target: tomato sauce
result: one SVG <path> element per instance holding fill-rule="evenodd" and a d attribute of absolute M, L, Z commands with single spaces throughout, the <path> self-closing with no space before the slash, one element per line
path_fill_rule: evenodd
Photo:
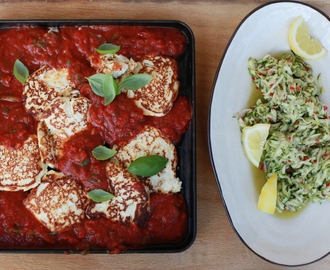
<path fill-rule="evenodd" d="M 183 195 L 179 193 L 167 196 L 162 194 L 154 193 L 151 197 L 151 215 L 150 219 L 148 223 L 148 227 L 153 243 L 158 244 L 175 243 L 181 240 L 186 231 L 187 227 L 187 207 Z"/>
<path fill-rule="evenodd" d="M 153 126 L 161 130 L 163 134 L 171 140 L 174 144 L 178 144 L 180 142 L 182 134 L 183 134 L 187 131 L 192 115 L 192 109 L 187 98 L 183 96 L 179 96 L 175 102 L 171 111 L 166 115 L 162 117 L 149 117 L 151 116 L 146 117 L 145 123 Z"/>
<path fill-rule="evenodd" d="M 187 130 L 192 114 L 192 110 L 188 100 L 184 97 L 179 97 L 170 113 L 163 117 L 146 117 L 126 96 L 121 94 L 109 105 L 105 106 L 101 98 L 92 93 L 86 78 L 96 73 L 90 65 L 87 58 L 96 53 L 94 49 L 106 42 L 121 45 L 120 53 L 137 61 L 142 55 L 162 55 L 177 58 L 185 52 L 186 38 L 182 33 L 174 29 L 134 26 L 96 26 L 94 27 L 62 27 L 55 31 L 38 27 L 25 27 L 0 30 L 0 144 L 9 148 L 18 148 L 32 134 L 37 134 L 37 121 L 25 111 L 22 101 L 22 85 L 13 75 L 13 67 L 16 59 L 20 59 L 29 70 L 30 74 L 44 65 L 56 68 L 68 67 L 71 80 L 84 96 L 90 99 L 90 124 L 88 129 L 71 137 L 65 144 L 63 150 L 65 154 L 58 162 L 59 169 L 64 173 L 70 175 L 77 181 L 83 185 L 86 191 L 98 188 L 107 190 L 107 181 L 105 175 L 105 162 L 96 160 L 90 152 L 98 145 L 122 145 L 137 134 L 145 124 L 152 125 L 158 128 L 175 143 L 179 143 L 182 135 Z M 51 232 L 45 227 L 24 207 L 23 202 L 29 192 L 10 192 L 0 191 L 0 249 L 25 248 L 44 248 L 88 251 L 92 249 L 105 249 L 112 253 L 117 253 L 129 249 L 140 249 L 152 244 L 171 244 L 181 241 L 185 237 L 187 229 L 187 206 L 183 194 L 150 194 L 151 213 L 147 225 L 141 228 L 133 224 L 129 226 L 111 221 L 105 218 L 87 219 L 63 232 Z"/>
<path fill-rule="evenodd" d="M 142 129 L 144 125 L 151 125 L 157 128 L 175 144 L 179 143 L 183 134 L 186 132 L 189 126 L 192 115 L 192 108 L 187 98 L 183 96 L 179 96 L 175 102 L 171 111 L 166 115 L 162 117 L 144 116 L 142 110 L 136 106 L 132 100 L 128 98 L 123 94 L 118 95 L 112 103 L 106 106 L 104 106 L 103 98 L 92 94 L 90 86 L 86 84 L 81 89 L 81 94 L 87 97 L 91 100 L 93 105 L 89 111 L 92 125 L 103 137 L 110 146 L 115 145 L 123 145 L 129 140 L 135 137 Z"/>
<path fill-rule="evenodd" d="M 1 125 L 0 134 L 0 140 L 1 144 L 8 148 L 14 149 L 20 147 L 28 137 L 32 134 L 36 134 L 37 128 L 37 123 L 33 117 L 27 113 L 21 103 L 14 101 L 17 99 L 13 96 L 11 96 L 12 100 L 10 100 L 8 95 L 7 102 L 3 96 L 3 101 L 0 100 L 0 121 Z"/>
<path fill-rule="evenodd" d="M 86 191 L 89 191 L 95 189 L 102 189 L 107 190 L 108 186 L 107 181 L 105 175 L 105 162 L 100 161 L 94 158 L 92 154 L 92 150 L 96 147 L 104 144 L 104 141 L 100 134 L 91 134 L 89 130 L 73 135 L 64 145 L 62 152 L 67 153 L 59 158 L 58 163 L 59 170 L 65 174 L 73 176 L 74 179 L 79 182 L 85 187 Z"/>
<path fill-rule="evenodd" d="M 187 225 L 187 211 L 185 201 L 181 193 L 168 195 L 162 194 L 151 194 L 150 200 L 151 216 L 147 226 L 141 228 L 133 224 L 127 226 L 123 224 L 112 222 L 106 218 L 92 219 L 87 219 L 80 223 L 74 225 L 73 228 L 63 232 L 55 233 L 51 232 L 39 223 L 29 211 L 27 211 L 22 202 L 28 193 L 20 191 L 21 192 L 0 192 L 0 207 L 7 210 L 0 212 L 0 245 L 1 249 L 24 248 L 61 248 L 85 251 L 92 249 L 104 249 L 108 250 L 112 253 L 118 253 L 127 249 L 140 249 L 152 244 L 173 244 L 181 241 L 185 236 Z"/>
<path fill-rule="evenodd" d="M 105 106 L 103 98 L 93 94 L 89 85 L 86 85 L 81 88 L 81 94 L 89 98 L 92 104 L 92 105 L 89 111 L 90 121 L 95 131 L 101 135 L 110 146 L 117 145 L 124 145 L 127 141 L 131 139 L 141 131 L 145 121 L 142 110 L 136 106 L 133 101 L 123 94 L 119 94 L 110 104 Z"/>

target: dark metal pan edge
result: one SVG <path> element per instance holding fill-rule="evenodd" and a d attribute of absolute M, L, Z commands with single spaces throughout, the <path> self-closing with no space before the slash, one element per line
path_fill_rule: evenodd
<path fill-rule="evenodd" d="M 166 245 L 158 245 L 150 246 L 144 249 L 128 250 L 124 253 L 171 253 L 182 252 L 190 248 L 193 244 L 196 238 L 197 230 L 197 202 L 196 179 L 196 106 L 195 95 L 196 89 L 195 66 L 195 40 L 193 32 L 188 25 L 181 21 L 177 20 L 110 20 L 106 19 L 88 20 L 83 19 L 73 20 L 35 20 L 0 20 L 0 29 L 23 26 L 49 27 L 64 26 L 78 26 L 99 25 L 103 24 L 110 25 L 143 26 L 171 28 L 176 28 L 186 36 L 187 42 L 186 50 L 181 61 L 181 66 L 180 74 L 184 69 L 185 75 L 185 85 L 190 91 L 184 91 L 180 88 L 180 93 L 186 95 L 191 103 L 193 112 L 193 116 L 189 128 L 184 135 L 184 137 L 178 148 L 178 152 L 184 157 L 184 160 L 179 159 L 179 177 L 183 183 L 183 188 L 182 192 L 186 199 L 188 208 L 188 230 L 185 239 L 179 243 Z M 76 251 L 61 249 L 0 249 L 0 253 L 23 253 L 54 254 L 83 253 L 80 251 Z M 106 254 L 107 250 L 93 250 L 89 253 L 98 254 Z M 184 167 L 184 172 L 180 169 Z"/>

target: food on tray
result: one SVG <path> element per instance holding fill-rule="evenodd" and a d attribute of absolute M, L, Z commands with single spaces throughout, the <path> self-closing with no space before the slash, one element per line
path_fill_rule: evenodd
<path fill-rule="evenodd" d="M 149 177 L 140 177 L 140 181 L 144 182 L 151 191 L 166 193 L 175 193 L 181 190 L 182 183 L 179 178 L 176 177 L 177 159 L 178 159 L 175 145 L 156 128 L 151 126 L 146 125 L 141 132 L 126 145 L 123 147 L 118 149 L 114 158 L 122 167 L 127 168 L 133 161 L 142 156 L 147 156 L 152 154 L 156 154 L 165 157 L 168 161 L 164 169 L 158 173 Z"/>
<path fill-rule="evenodd" d="M 89 201 L 89 199 L 85 196 L 83 187 L 70 176 L 65 175 L 59 172 L 51 171 L 44 175 L 40 184 L 30 192 L 28 196 L 24 199 L 23 203 L 28 210 L 46 227 L 52 232 L 60 232 L 77 223 L 81 223 L 85 216 L 85 210 Z"/>
<path fill-rule="evenodd" d="M 177 60 L 185 51 L 186 38 L 180 31 L 170 28 L 101 25 L 97 26 L 74 27 L 64 26 L 58 28 L 20 27 L 0 30 L 1 59 L 0 64 L 0 122 L 3 128 L 0 132 L 0 150 L 2 162 L 0 166 L 0 203 L 1 209 L 0 248 L 58 248 L 86 251 L 96 249 L 104 249 L 115 253 L 129 249 L 139 249 L 158 244 L 174 244 L 183 240 L 187 233 L 187 208 L 185 199 L 181 193 L 182 181 L 177 176 L 178 153 L 176 148 L 189 125 L 192 115 L 192 107 L 187 98 L 179 95 L 180 75 Z M 153 173 L 144 175 L 143 170 Z"/>
<path fill-rule="evenodd" d="M 12 149 L 2 145 L 0 145 L 0 170 L 1 174 L 0 179 L 0 190 L 12 191 L 16 191 L 21 190 L 26 191 L 38 185 L 41 181 L 41 177 L 45 174 L 47 169 L 45 164 L 42 163 L 41 158 L 39 152 L 38 144 L 38 140 L 36 135 L 31 135 L 28 139 L 24 141 L 23 145 L 17 149 Z"/>
<path fill-rule="evenodd" d="M 22 94 L 25 107 L 28 113 L 35 117 L 38 121 L 42 120 L 42 114 L 46 107 L 57 97 L 68 97 L 73 95 L 74 92 L 76 94 L 80 92 L 72 89 L 73 85 L 69 79 L 69 72 L 67 68 L 63 68 L 58 70 L 54 68 L 50 68 L 45 65 L 36 71 L 30 76 L 28 78 L 24 86 L 23 95 Z"/>
<path fill-rule="evenodd" d="M 106 176 L 110 186 L 113 190 L 114 198 L 105 202 L 93 203 L 87 208 L 87 215 L 90 217 L 104 216 L 113 221 L 123 223 L 128 225 L 132 222 L 142 227 L 145 226 L 149 218 L 150 210 L 149 194 L 146 189 L 143 183 L 138 180 L 137 178 L 115 162 L 109 161 L 106 165 Z"/>
<path fill-rule="evenodd" d="M 110 74 L 114 77 L 112 78 L 117 78 L 125 74 L 129 74 L 133 73 L 137 66 L 137 62 L 122 55 L 112 54 L 99 54 L 101 55 L 97 55 L 97 59 L 94 55 L 90 59 L 91 66 L 92 66 L 97 69 L 97 73 Z"/>
<path fill-rule="evenodd" d="M 264 144 L 259 166 L 266 174 L 266 179 L 270 179 L 273 175 L 277 173 L 277 195 L 276 208 L 278 212 L 289 211 L 296 211 L 302 208 L 308 201 L 321 202 L 330 199 L 330 137 L 328 107 L 320 101 L 320 96 L 323 91 L 320 81 L 320 75 L 316 80 L 313 76 L 313 68 L 298 56 L 293 53 L 285 53 L 278 59 L 268 54 L 260 60 L 249 58 L 249 72 L 256 87 L 262 94 L 263 98 L 258 100 L 251 108 L 241 111 L 238 115 L 239 123 L 241 130 L 261 124 L 270 124 L 269 134 Z"/>
<path fill-rule="evenodd" d="M 41 122 L 39 122 L 37 131 L 40 151 L 40 154 L 43 162 L 52 168 L 57 168 L 57 160 L 60 155 L 66 155 L 61 150 L 62 146 L 69 137 L 86 129 L 87 129 L 88 123 L 88 119 L 89 100 L 84 97 L 71 98 L 65 97 L 56 97 L 46 106 L 42 112 Z"/>
<path fill-rule="evenodd" d="M 323 57 L 327 54 L 327 51 L 318 40 L 310 36 L 310 30 L 307 24 L 301 16 L 298 16 L 291 24 L 289 31 L 289 41 L 290 47 L 293 52 L 298 55 L 304 59 L 309 60 L 314 60 Z"/>
<path fill-rule="evenodd" d="M 170 111 L 177 97 L 179 89 L 178 72 L 177 62 L 173 59 L 168 57 L 157 56 L 153 57 L 147 56 L 141 60 L 141 68 L 139 68 L 138 73 L 143 73 L 150 74 L 153 78 L 151 82 L 145 86 L 135 91 L 129 90 L 126 91 L 127 97 L 133 100 L 136 105 L 143 110 L 144 115 L 157 116 L 164 116 Z"/>

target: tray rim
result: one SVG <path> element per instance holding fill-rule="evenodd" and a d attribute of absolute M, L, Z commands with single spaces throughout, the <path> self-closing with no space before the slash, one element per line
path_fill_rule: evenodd
<path fill-rule="evenodd" d="M 34 19 L 6 19 L 0 21 L 0 30 L 9 28 L 29 26 L 36 27 L 76 27 L 83 26 L 100 25 L 139 26 L 166 28 L 174 28 L 185 34 L 187 41 L 187 47 L 184 55 L 189 53 L 190 59 L 189 63 L 191 68 L 190 74 L 191 78 L 189 82 L 191 90 L 189 101 L 192 107 L 192 118 L 189 127 L 184 136 L 189 138 L 183 140 L 189 140 L 191 150 L 189 163 L 191 175 L 189 186 L 189 201 L 187 201 L 188 213 L 188 229 L 187 236 L 180 243 L 163 245 L 151 245 L 144 249 L 129 249 L 120 254 L 126 253 L 130 254 L 139 253 L 174 253 L 183 252 L 190 248 L 195 241 L 197 234 L 197 193 L 196 186 L 197 172 L 196 165 L 197 161 L 196 156 L 196 77 L 195 40 L 194 34 L 191 28 L 185 22 L 178 20 L 153 20 L 111 19 Z M 0 249 L 0 253 L 42 254 L 76 254 L 83 253 L 83 251 L 72 250 L 68 249 L 22 249 L 18 248 L 10 249 Z M 96 254 L 108 254 L 106 249 L 101 249 L 97 250 L 92 250 L 87 253 Z"/>

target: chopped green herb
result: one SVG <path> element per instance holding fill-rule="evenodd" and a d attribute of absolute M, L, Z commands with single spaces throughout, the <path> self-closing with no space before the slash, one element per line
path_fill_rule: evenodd
<path fill-rule="evenodd" d="M 86 166 L 89 162 L 89 159 L 87 159 L 85 160 L 78 165 L 82 166 Z"/>

